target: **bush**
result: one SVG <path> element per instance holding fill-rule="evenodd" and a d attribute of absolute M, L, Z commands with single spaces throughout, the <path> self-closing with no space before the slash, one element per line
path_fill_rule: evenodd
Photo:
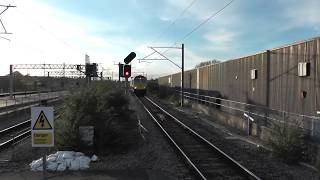
<path fill-rule="evenodd" d="M 105 137 L 104 136 L 108 129 L 112 121 L 116 119 L 121 117 L 128 108 L 128 100 L 122 92 L 118 90 L 113 90 L 114 84 L 105 82 L 100 83 L 94 82 L 89 87 L 82 89 L 78 92 L 71 95 L 65 100 L 62 111 L 59 119 L 56 123 L 56 132 L 57 136 L 56 141 L 59 148 L 66 149 L 71 149 L 76 150 L 82 148 L 80 140 L 79 131 L 79 126 L 94 126 L 95 132 L 95 137 L 94 142 L 96 149 L 100 149 L 104 145 L 105 141 Z"/>
<path fill-rule="evenodd" d="M 178 107 L 179 106 L 181 106 L 181 98 L 179 93 L 179 95 L 175 93 L 175 94 L 170 95 L 168 99 L 168 100 L 174 104 L 174 105 Z"/>
<path fill-rule="evenodd" d="M 274 122 L 272 126 L 271 132 L 271 136 L 268 143 L 272 147 L 274 154 L 281 158 L 283 160 L 288 163 L 295 163 L 300 161 L 304 158 L 304 154 L 306 150 L 307 146 L 307 137 L 304 133 L 302 127 L 301 129 L 298 122 L 287 122 L 290 120 L 286 119 L 282 122 Z"/>
<path fill-rule="evenodd" d="M 159 92 L 159 88 L 158 81 L 156 80 L 149 80 L 147 84 L 147 91 L 151 93 L 158 93 Z"/>
<path fill-rule="evenodd" d="M 176 95 L 176 94 L 175 90 L 169 87 L 165 86 L 159 86 L 159 89 L 157 93 L 158 97 L 164 99 L 170 98 L 171 96 Z"/>

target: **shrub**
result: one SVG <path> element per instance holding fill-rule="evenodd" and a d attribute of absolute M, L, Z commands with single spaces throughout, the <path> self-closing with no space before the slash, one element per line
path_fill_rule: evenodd
<path fill-rule="evenodd" d="M 149 80 L 147 84 L 147 91 L 151 93 L 158 93 L 159 92 L 159 88 L 158 81 L 156 80 Z"/>
<path fill-rule="evenodd" d="M 104 136 L 108 129 L 112 121 L 116 119 L 121 117 L 128 108 L 128 100 L 122 92 L 118 90 L 117 91 L 113 89 L 114 85 L 110 81 L 109 83 L 103 82 L 93 82 L 90 86 L 72 94 L 65 100 L 62 111 L 59 119 L 56 123 L 56 141 L 59 148 L 66 149 L 71 149 L 76 150 L 82 148 L 80 141 L 79 130 L 79 126 L 94 126 L 95 132 L 95 137 L 94 142 L 96 149 L 100 149 L 104 144 L 105 140 Z"/>
<path fill-rule="evenodd" d="M 174 104 L 174 105 L 178 107 L 178 106 L 182 106 L 181 105 L 180 93 L 179 95 L 175 93 L 175 94 L 170 95 L 168 99 L 168 100 Z"/>
<path fill-rule="evenodd" d="M 284 121 L 280 122 L 274 122 L 272 125 L 271 133 L 271 137 L 269 139 L 269 144 L 272 148 L 275 155 L 276 155 L 286 162 L 289 163 L 295 163 L 302 160 L 304 156 L 304 153 L 307 147 L 307 137 L 304 133 L 303 129 L 299 127 L 300 123 L 299 124 L 297 120 L 293 122 L 288 120 L 289 119 L 284 119 Z"/>
<path fill-rule="evenodd" d="M 158 97 L 164 99 L 170 98 L 172 96 L 177 94 L 174 89 L 166 86 L 159 86 L 159 89 L 157 93 Z"/>

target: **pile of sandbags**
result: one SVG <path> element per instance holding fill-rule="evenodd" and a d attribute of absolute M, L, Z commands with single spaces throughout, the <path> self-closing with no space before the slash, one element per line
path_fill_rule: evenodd
<path fill-rule="evenodd" d="M 79 170 L 83 170 L 89 168 L 89 163 L 92 161 L 98 161 L 98 156 L 94 155 L 90 158 L 86 156 L 82 153 L 81 152 L 67 151 L 57 151 L 56 153 L 48 155 L 46 161 L 47 170 L 52 171 L 64 171 L 67 169 L 74 171 Z M 32 171 L 42 171 L 43 169 L 43 162 L 41 157 L 40 159 L 32 161 L 30 165 Z"/>

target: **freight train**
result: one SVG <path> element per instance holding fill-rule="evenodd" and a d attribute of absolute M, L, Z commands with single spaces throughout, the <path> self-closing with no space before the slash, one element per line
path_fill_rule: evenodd
<path fill-rule="evenodd" d="M 134 78 L 131 82 L 131 88 L 134 93 L 138 96 L 144 96 L 146 94 L 147 82 L 147 78 L 145 76 L 139 75 L 135 77 Z"/>

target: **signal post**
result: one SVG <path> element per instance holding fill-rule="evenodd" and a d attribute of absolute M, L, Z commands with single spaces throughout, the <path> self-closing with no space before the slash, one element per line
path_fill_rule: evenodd
<path fill-rule="evenodd" d="M 128 86 L 129 88 L 128 82 L 128 78 L 131 77 L 131 65 L 128 64 L 136 57 L 136 54 L 133 52 L 131 52 L 124 60 L 124 64 L 119 63 L 119 83 L 120 81 L 120 77 L 124 77 L 125 79 L 125 93 L 129 92 L 128 91 Z"/>

